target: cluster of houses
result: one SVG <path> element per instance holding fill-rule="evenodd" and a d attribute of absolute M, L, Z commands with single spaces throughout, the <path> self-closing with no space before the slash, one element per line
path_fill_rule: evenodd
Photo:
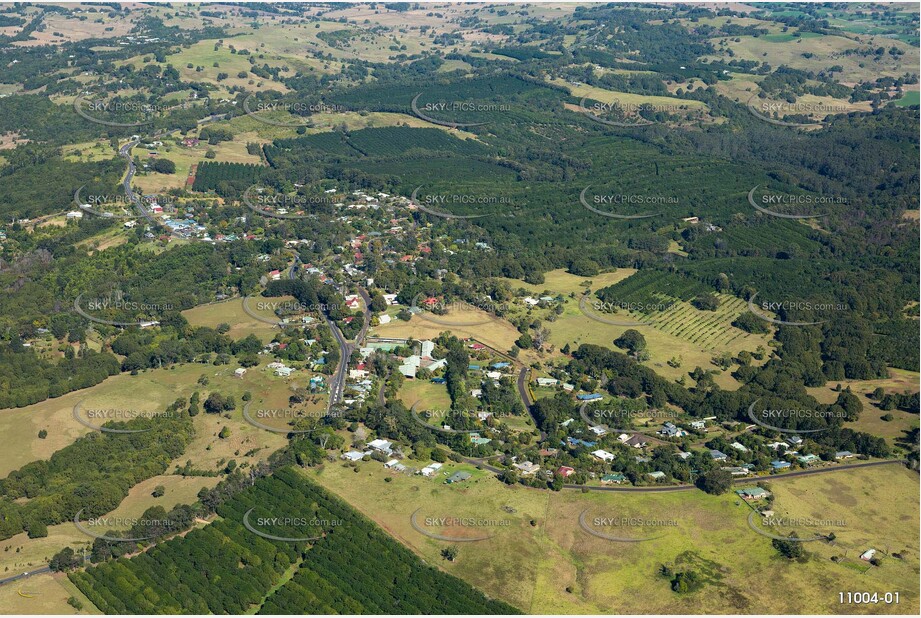
<path fill-rule="evenodd" d="M 365 457 L 378 453 L 387 459 L 383 464 L 384 469 L 400 473 L 413 473 L 428 478 L 436 476 L 443 467 L 444 463 L 433 462 L 417 470 L 411 469 L 400 461 L 402 456 L 391 441 L 379 438 L 367 443 L 365 450 L 349 450 L 340 457 L 344 460 L 352 462 L 362 461 Z M 445 484 L 452 484 L 468 480 L 473 475 L 466 471 L 457 471 L 445 480 Z"/>

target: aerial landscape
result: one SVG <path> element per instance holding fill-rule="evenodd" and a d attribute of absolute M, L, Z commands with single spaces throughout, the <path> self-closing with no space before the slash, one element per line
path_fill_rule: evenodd
<path fill-rule="evenodd" d="M 0 614 L 747 615 L 920 614 L 921 600 L 919 169 L 920 3 L 270 2 L 0 2 Z"/>

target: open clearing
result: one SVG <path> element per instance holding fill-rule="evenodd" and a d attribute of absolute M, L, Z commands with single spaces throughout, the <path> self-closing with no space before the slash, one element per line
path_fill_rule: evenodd
<path fill-rule="evenodd" d="M 840 612 L 838 590 L 899 590 L 902 603 L 882 609 L 869 606 L 847 606 L 854 613 L 881 611 L 917 614 L 918 474 L 893 466 L 778 481 L 771 483 L 778 495 L 776 505 L 790 515 L 848 520 L 835 545 L 809 542 L 810 559 L 805 564 L 781 560 L 768 539 L 754 533 L 747 525 L 748 508 L 733 494 L 710 496 L 696 490 L 662 494 L 553 492 L 506 486 L 488 477 L 471 483 L 468 488 L 449 486 L 435 480 L 389 473 L 377 462 L 362 462 L 357 473 L 338 462 L 307 473 L 354 505 L 427 561 L 526 611 L 545 613 L 629 613 Z M 591 536 L 578 526 L 579 514 L 587 508 L 590 524 L 597 517 L 630 517 L 648 520 L 673 520 L 676 525 L 658 528 L 661 538 L 641 543 L 620 543 Z M 492 536 L 478 542 L 457 542 L 460 555 L 454 564 L 441 559 L 438 552 L 449 543 L 425 537 L 411 527 L 410 516 L 420 507 L 418 522 L 426 517 L 471 516 L 492 522 L 509 523 L 456 531 L 432 530 L 443 535 Z M 868 543 L 884 551 L 907 550 L 905 559 L 884 558 L 884 565 L 865 574 L 831 562 L 830 556 L 863 551 Z M 658 573 L 663 564 L 699 572 L 708 583 L 698 592 L 678 596 Z M 599 532 L 637 535 L 634 529 L 603 530 Z"/>

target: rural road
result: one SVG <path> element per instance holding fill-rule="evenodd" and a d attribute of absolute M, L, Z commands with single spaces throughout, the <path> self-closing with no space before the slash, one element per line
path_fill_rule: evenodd
<path fill-rule="evenodd" d="M 884 460 L 880 461 L 840 465 L 832 467 L 809 470 L 804 470 L 777 475 L 733 479 L 733 485 L 749 485 L 762 481 L 773 482 L 793 477 L 806 476 L 853 469 L 897 464 L 902 465 L 906 463 L 902 460 Z M 695 485 L 681 485 L 646 487 L 589 486 L 566 484 L 563 488 L 580 490 L 584 488 L 594 491 L 623 492 L 662 492 L 679 491 L 696 489 Z"/>
<path fill-rule="evenodd" d="M 28 578 L 37 575 L 52 572 L 48 566 L 42 566 L 44 567 L 39 567 L 33 570 L 9 577 L 0 579 L 0 585 L 3 585 Z"/>
<path fill-rule="evenodd" d="M 534 423 L 536 427 L 540 427 L 532 412 L 532 407 L 535 403 L 531 399 L 527 384 L 530 371 L 529 367 L 523 366 L 520 370 L 517 379 L 517 386 L 519 394 L 526 411 Z M 547 433 L 542 430 L 539 430 L 540 437 L 540 441 L 547 440 Z"/>

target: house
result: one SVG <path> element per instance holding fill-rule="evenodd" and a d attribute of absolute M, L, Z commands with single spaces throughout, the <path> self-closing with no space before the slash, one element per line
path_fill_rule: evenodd
<path fill-rule="evenodd" d="M 452 475 L 444 482 L 447 484 L 451 484 L 461 482 L 468 479 L 472 476 L 470 472 L 464 471 L 457 471 Z"/>
<path fill-rule="evenodd" d="M 384 314 L 382 314 L 378 316 L 379 325 L 389 324 L 392 320 L 391 316 Z"/>
<path fill-rule="evenodd" d="M 426 477 L 430 477 L 435 475 L 434 474 L 444 465 L 436 462 L 430 464 L 422 469 L 420 472 L 420 474 Z"/>
<path fill-rule="evenodd" d="M 482 389 L 472 389 L 471 392 L 471 396 L 475 398 L 480 398 L 482 395 Z"/>
<path fill-rule="evenodd" d="M 655 471 L 647 474 L 651 477 L 656 480 L 657 480 L 665 478 L 666 474 L 664 472 L 658 471 Z"/>
<path fill-rule="evenodd" d="M 743 453 L 748 452 L 748 448 L 738 442 L 732 442 L 731 447 Z"/>
<path fill-rule="evenodd" d="M 575 473 L 575 469 L 571 467 L 567 466 L 562 466 L 556 470 L 556 474 L 562 476 L 563 478 L 567 478 Z"/>
<path fill-rule="evenodd" d="M 485 438 L 476 433 L 470 435 L 470 443 L 477 445 L 483 445 L 487 444 L 492 441 L 488 438 Z"/>
<path fill-rule="evenodd" d="M 790 444 L 794 446 L 798 446 L 802 444 L 803 442 L 803 438 L 799 436 L 792 436 L 788 438 L 787 439 L 787 440 Z"/>
<path fill-rule="evenodd" d="M 627 433 L 623 433 L 619 435 L 617 439 L 622 443 L 626 443 L 630 438 L 630 435 L 626 434 Z"/>
<path fill-rule="evenodd" d="M 750 487 L 741 489 L 735 491 L 741 498 L 747 500 L 767 499 L 771 494 L 765 489 L 758 487 Z"/>
<path fill-rule="evenodd" d="M 430 382 L 434 384 L 446 384 L 446 379 L 441 377 L 431 378 Z"/>
<path fill-rule="evenodd" d="M 602 484 L 619 484 L 625 481 L 625 475 L 618 473 L 614 473 L 612 474 L 607 474 L 602 476 L 601 479 Z"/>
<path fill-rule="evenodd" d="M 494 380 L 500 380 L 503 376 L 502 372 L 496 371 L 488 371 L 490 372 L 486 372 L 487 379 L 488 378 Z"/>
<path fill-rule="evenodd" d="M 746 476 L 750 474 L 750 470 L 747 468 L 739 466 L 731 466 L 727 467 L 722 467 L 721 470 L 729 472 L 733 476 Z"/>
<path fill-rule="evenodd" d="M 790 445 L 788 443 L 779 441 L 775 441 L 770 443 L 766 445 L 769 449 L 775 450 L 778 448 L 788 449 Z"/>
<path fill-rule="evenodd" d="M 780 460 L 775 460 L 771 462 L 771 466 L 773 470 L 780 470 L 790 468 L 792 465 L 788 462 Z"/>
<path fill-rule="evenodd" d="M 657 433 L 666 437 L 679 438 L 687 436 L 688 432 L 670 422 L 666 422 L 661 429 L 657 431 Z"/>
<path fill-rule="evenodd" d="M 819 461 L 819 456 L 812 454 L 808 454 L 810 455 L 798 456 L 797 459 L 801 464 L 806 465 L 811 465 Z"/>
<path fill-rule="evenodd" d="M 514 467 L 519 470 L 522 474 L 526 476 L 535 474 L 540 468 L 539 465 L 529 461 L 525 461 L 520 463 L 514 464 L 513 468 Z"/>
<path fill-rule="evenodd" d="M 66 219 L 82 219 L 83 217 L 83 213 L 79 211 L 71 211 L 66 213 Z"/>
<path fill-rule="evenodd" d="M 364 369 L 359 369 L 357 368 L 349 370 L 349 379 L 359 379 L 367 377 L 370 373 Z"/>
<path fill-rule="evenodd" d="M 240 367 L 242 368 L 237 368 L 234 372 L 234 376 L 238 378 L 242 378 L 246 373 L 247 369 Z"/>
<path fill-rule="evenodd" d="M 853 453 L 849 451 L 837 451 L 835 457 L 836 460 L 845 459 L 849 459 L 854 457 Z"/>
<path fill-rule="evenodd" d="M 728 457 L 727 455 L 718 450 L 710 450 L 709 453 L 712 459 L 716 461 L 725 461 Z"/>
<path fill-rule="evenodd" d="M 871 561 L 874 557 L 877 551 L 876 549 L 870 548 L 860 555 L 860 559 L 866 561 Z"/>
<path fill-rule="evenodd" d="M 706 428 L 706 420 L 697 420 L 690 423 L 690 427 L 695 430 L 701 431 Z"/>
<path fill-rule="evenodd" d="M 563 390 L 567 392 L 571 392 L 575 390 L 575 385 L 570 383 L 563 383 L 562 386 Z"/>
<path fill-rule="evenodd" d="M 534 306 L 538 305 L 540 301 L 539 300 L 529 296 L 524 298 L 523 297 L 523 302 L 528 305 L 530 306 Z"/>
<path fill-rule="evenodd" d="M 577 399 L 581 401 L 594 401 L 602 399 L 604 397 L 600 394 L 586 394 L 582 395 L 577 395 Z"/>
<path fill-rule="evenodd" d="M 399 460 L 395 459 L 390 459 L 389 461 L 384 464 L 384 468 L 391 469 L 399 463 Z"/>
<path fill-rule="evenodd" d="M 639 434 L 635 434 L 629 439 L 623 444 L 625 444 L 634 448 L 643 448 L 647 446 L 647 442 L 644 436 L 642 436 Z"/>
<path fill-rule="evenodd" d="M 598 426 L 594 426 L 590 428 L 591 432 L 600 437 L 601 437 L 607 434 L 607 430 L 605 428 Z"/>
<path fill-rule="evenodd" d="M 276 281 L 280 280 L 281 276 L 281 275 L 280 271 L 276 269 L 277 270 L 270 271 L 268 274 L 268 278 L 271 280 Z"/>
<path fill-rule="evenodd" d="M 554 386 L 558 384 L 559 380 L 551 378 L 537 377 L 536 381 L 539 386 L 545 387 Z"/>
<path fill-rule="evenodd" d="M 352 450 L 342 455 L 342 459 L 354 462 L 360 460 L 364 457 L 365 453 L 360 452 Z"/>
<path fill-rule="evenodd" d="M 379 452 L 383 453 L 388 454 L 392 452 L 392 442 L 382 439 L 375 439 L 367 444 L 368 447 Z"/>
<path fill-rule="evenodd" d="M 679 451 L 676 454 L 676 456 L 683 460 L 686 460 L 693 456 L 692 455 L 692 454 L 687 452 Z"/>
<path fill-rule="evenodd" d="M 474 364 L 468 364 L 468 370 L 471 371 L 480 371 L 481 368 L 480 365 Z"/>
<path fill-rule="evenodd" d="M 428 340 L 421 342 L 421 356 L 431 358 L 433 352 L 435 348 L 435 342 Z"/>
<path fill-rule="evenodd" d="M 593 451 L 592 454 L 595 458 L 605 462 L 610 462 L 614 460 L 615 456 L 611 453 L 602 449 L 598 449 L 600 450 Z"/>
<path fill-rule="evenodd" d="M 295 369 L 286 366 L 275 369 L 274 374 L 281 377 L 289 377 L 294 370 Z"/>

